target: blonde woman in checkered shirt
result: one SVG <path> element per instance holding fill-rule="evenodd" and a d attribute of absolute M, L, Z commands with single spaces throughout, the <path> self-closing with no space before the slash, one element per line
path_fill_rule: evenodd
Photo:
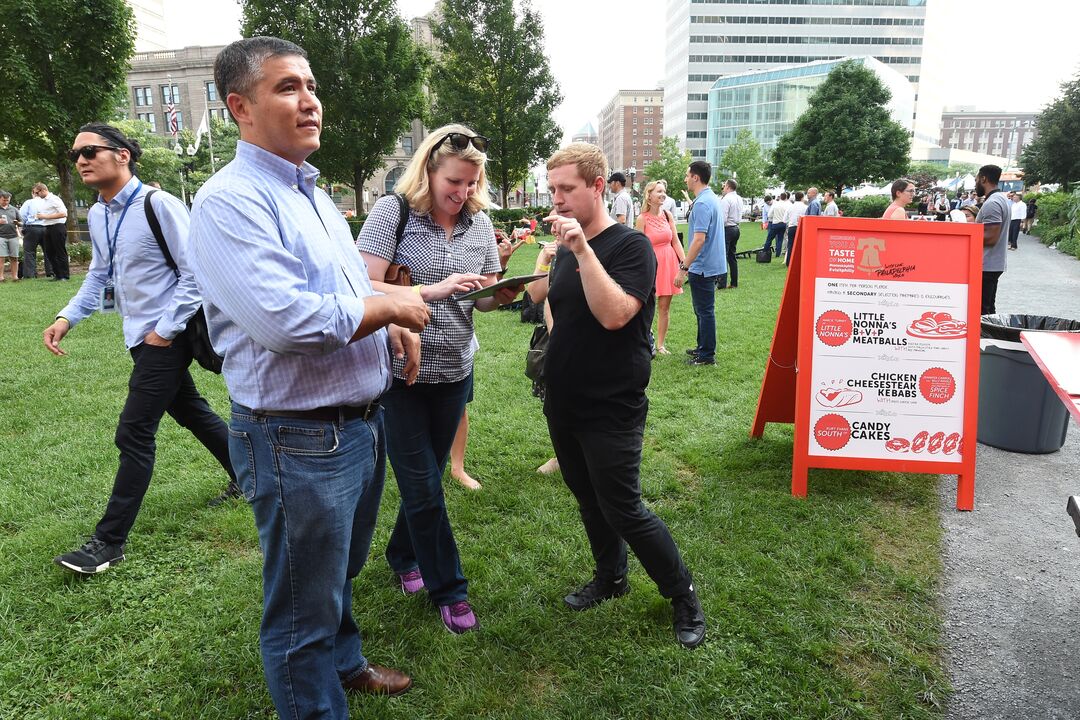
<path fill-rule="evenodd" d="M 487 206 L 486 159 L 488 140 L 462 125 L 448 125 L 432 132 L 419 147 L 395 190 L 408 201 L 409 214 L 399 243 L 396 235 L 402 209 L 397 196 L 385 196 L 375 203 L 356 241 L 376 290 L 391 292 L 418 292 L 429 305 L 432 320 L 422 333 L 419 375 L 414 379 L 405 377 L 403 359 L 394 359 L 395 382 L 382 400 L 386 409 L 387 447 L 401 495 L 397 520 L 386 551 L 387 559 L 407 596 L 426 588 L 447 629 L 458 634 L 478 628 L 477 619 L 468 601 L 467 587 L 445 505 L 441 478 L 473 381 L 472 310 L 489 311 L 512 301 L 521 288 L 499 290 L 494 297 L 473 301 L 455 299 L 455 295 L 495 283 L 501 269 L 491 221 L 483 211 Z M 390 263 L 408 266 L 414 284 L 410 290 L 384 283 Z"/>

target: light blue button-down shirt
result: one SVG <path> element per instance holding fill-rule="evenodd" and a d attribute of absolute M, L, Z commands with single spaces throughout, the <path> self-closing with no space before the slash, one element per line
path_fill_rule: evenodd
<path fill-rule="evenodd" d="M 116 234 L 112 273 L 118 309 L 122 316 L 125 343 L 128 348 L 140 345 L 152 329 L 169 341 L 185 329 L 188 320 L 200 305 L 201 299 L 192 273 L 188 243 L 189 212 L 181 201 L 165 192 L 156 192 L 150 199 L 167 245 L 179 271 L 179 278 L 168 265 L 146 219 L 144 204 L 147 188 L 134 176 L 108 204 L 102 198 L 88 211 L 88 222 L 92 245 L 92 258 L 86 278 L 79 291 L 59 314 L 73 325 L 92 314 L 99 306 L 101 290 L 109 280 L 110 236 Z M 131 203 L 121 224 L 120 218 L 130 197 Z"/>
<path fill-rule="evenodd" d="M 709 278 L 727 273 L 726 250 L 723 227 L 723 218 L 719 200 L 710 187 L 705 187 L 696 197 L 689 218 L 689 230 L 691 242 L 695 233 L 705 233 L 705 243 L 689 267 L 689 271 Z"/>
<path fill-rule="evenodd" d="M 392 379 L 387 335 L 384 329 L 349 344 L 364 316 L 365 298 L 373 294 L 366 266 L 353 243 L 349 226 L 327 194 L 315 186 L 319 171 L 308 163 L 298 166 L 255 145 L 239 141 L 235 159 L 207 181 L 194 198 L 191 234 L 195 269 L 215 350 L 224 356 L 223 374 L 233 401 L 257 410 L 306 410 L 325 406 L 362 405 L 380 397 L 389 387 Z"/>
<path fill-rule="evenodd" d="M 20 210 L 20 218 L 25 226 L 41 225 L 41 221 L 36 218 L 36 214 L 41 211 L 43 204 L 43 199 L 33 196 L 24 202 Z"/>

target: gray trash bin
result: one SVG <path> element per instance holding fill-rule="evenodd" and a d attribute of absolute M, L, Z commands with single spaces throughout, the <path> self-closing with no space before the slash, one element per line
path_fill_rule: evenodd
<path fill-rule="evenodd" d="M 977 440 L 981 443 L 1009 451 L 1028 453 L 1049 453 L 1058 451 L 1064 444 L 1069 424 L 1069 414 L 1020 340 L 1020 331 L 1055 331 L 1080 332 L 1080 322 L 1043 316 L 998 314 L 982 316 L 981 325 L 981 357 Z"/>

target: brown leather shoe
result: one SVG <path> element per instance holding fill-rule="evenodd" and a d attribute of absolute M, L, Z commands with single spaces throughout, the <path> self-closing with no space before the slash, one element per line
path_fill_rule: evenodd
<path fill-rule="evenodd" d="M 347 683 L 343 683 L 344 689 L 367 694 L 377 694 L 395 696 L 402 694 L 411 688 L 412 680 L 409 676 L 397 670 L 384 667 L 373 664 L 369 664 L 368 668 L 358 676 Z"/>

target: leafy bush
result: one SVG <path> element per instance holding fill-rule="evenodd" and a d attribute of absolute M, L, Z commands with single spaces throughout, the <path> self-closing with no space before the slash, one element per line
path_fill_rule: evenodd
<path fill-rule="evenodd" d="M 1037 223 L 1033 228 L 1036 234 L 1042 235 L 1050 228 L 1068 225 L 1068 205 L 1070 194 L 1063 192 L 1039 194 L 1037 204 Z"/>
<path fill-rule="evenodd" d="M 89 263 L 92 256 L 92 245 L 88 242 L 72 242 L 67 245 L 69 260 L 79 263 Z"/>
<path fill-rule="evenodd" d="M 837 201 L 839 207 L 845 217 L 881 218 L 892 199 L 886 196 L 869 196 L 855 199 L 840 197 Z"/>

